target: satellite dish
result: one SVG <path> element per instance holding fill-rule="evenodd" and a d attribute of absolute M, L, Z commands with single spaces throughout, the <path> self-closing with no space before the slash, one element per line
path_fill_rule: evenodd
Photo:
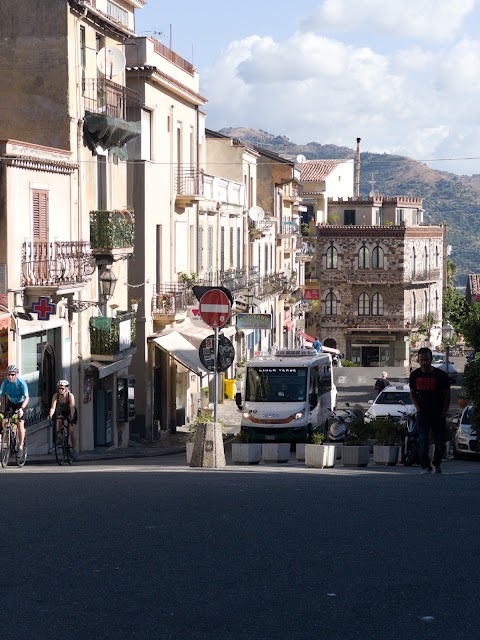
<path fill-rule="evenodd" d="M 124 54 L 120 49 L 113 47 L 104 47 L 98 52 L 97 59 L 97 67 L 103 74 L 109 78 L 119 75 L 125 69 L 126 61 Z"/>
<path fill-rule="evenodd" d="M 248 214 L 250 218 L 250 219 L 256 222 L 264 219 L 265 215 L 265 213 L 263 209 L 259 206 L 253 206 L 249 209 Z"/>
<path fill-rule="evenodd" d="M 299 164 L 303 164 L 307 160 L 305 156 L 301 154 L 296 157 L 296 162 Z"/>

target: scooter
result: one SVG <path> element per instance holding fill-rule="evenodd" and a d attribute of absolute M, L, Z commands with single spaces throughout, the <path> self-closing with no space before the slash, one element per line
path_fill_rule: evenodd
<path fill-rule="evenodd" d="M 411 466 L 420 463 L 418 430 L 416 424 L 416 414 L 409 413 L 404 403 L 400 403 L 405 406 L 405 411 L 403 414 L 403 424 L 401 430 L 402 443 L 401 446 L 401 463 L 405 466 Z"/>
<path fill-rule="evenodd" d="M 350 422 L 360 415 L 363 415 L 363 411 L 361 407 L 356 405 L 350 410 L 350 404 L 346 403 L 346 409 L 340 409 L 345 415 L 340 415 L 335 411 L 332 410 L 332 414 L 335 418 L 335 419 L 328 428 L 327 437 L 327 442 L 340 443 L 345 441 L 349 434 L 349 430 L 348 426 Z"/>

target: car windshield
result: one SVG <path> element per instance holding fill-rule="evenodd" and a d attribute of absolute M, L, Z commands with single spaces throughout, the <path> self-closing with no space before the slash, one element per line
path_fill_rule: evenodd
<path fill-rule="evenodd" d="M 402 402 L 406 404 L 411 404 L 411 400 L 410 395 L 408 391 L 385 391 L 380 394 L 376 399 L 375 404 L 385 405 L 394 404 L 399 404 Z"/>
<path fill-rule="evenodd" d="M 245 396 L 245 401 L 262 402 L 278 402 L 305 401 L 306 397 L 307 377 L 308 369 L 304 367 L 270 367 L 262 366 L 260 367 L 248 367 L 247 374 Z"/>
<path fill-rule="evenodd" d="M 472 411 L 472 407 L 467 407 L 464 412 L 462 416 L 461 423 L 464 424 L 471 424 Z"/>

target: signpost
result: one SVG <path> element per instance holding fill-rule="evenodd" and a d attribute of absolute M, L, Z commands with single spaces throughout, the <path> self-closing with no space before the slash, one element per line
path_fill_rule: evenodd
<path fill-rule="evenodd" d="M 218 332 L 219 328 L 225 325 L 229 318 L 231 313 L 231 294 L 228 296 L 225 290 L 212 288 L 204 293 L 200 299 L 199 309 L 202 320 L 208 325 L 214 328 L 213 355 L 213 362 L 214 384 L 215 389 L 214 396 L 214 422 L 217 422 L 218 389 L 219 353 L 219 339 Z M 201 350 L 204 343 L 201 344 L 199 356 L 202 358 Z"/>

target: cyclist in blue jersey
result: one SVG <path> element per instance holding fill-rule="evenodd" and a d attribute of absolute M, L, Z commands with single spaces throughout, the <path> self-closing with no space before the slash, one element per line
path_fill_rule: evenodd
<path fill-rule="evenodd" d="M 25 429 L 23 417 L 23 411 L 29 403 L 29 396 L 27 384 L 22 379 L 18 378 L 18 368 L 14 365 L 8 365 L 6 372 L 8 376 L 3 381 L 0 387 L 0 397 L 6 397 L 5 410 L 18 410 L 18 434 L 17 457 L 21 457 L 23 453 L 23 447 L 25 436 Z M 7 420 L 2 421 L 5 427 Z"/>

